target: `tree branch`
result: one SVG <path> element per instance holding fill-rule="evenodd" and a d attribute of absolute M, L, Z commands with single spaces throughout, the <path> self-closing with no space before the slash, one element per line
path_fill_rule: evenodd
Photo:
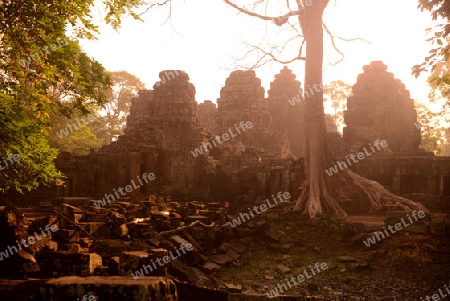
<path fill-rule="evenodd" d="M 325 24 L 326 23 L 323 23 L 323 27 L 330 37 L 331 41 L 332 44 L 334 48 L 341 56 L 341 58 L 335 63 L 330 63 L 331 66 L 335 66 L 339 63 L 343 61 L 345 56 L 344 55 L 337 47 L 335 44 L 334 36 L 331 33 Z"/>
<path fill-rule="evenodd" d="M 356 38 L 348 39 L 340 37 L 337 37 L 332 34 L 328 28 L 325 23 L 323 23 L 323 27 L 330 37 L 331 41 L 332 44 L 335 50 L 341 55 L 341 59 L 334 63 L 330 63 L 331 66 L 334 66 L 343 61 L 344 57 L 345 57 L 343 53 L 339 50 L 335 43 L 335 39 L 339 39 L 345 41 L 355 41 L 360 40 L 369 44 L 371 44 L 370 42 L 365 40 L 361 38 Z"/>
<path fill-rule="evenodd" d="M 138 16 L 141 16 L 147 12 L 151 9 L 156 6 L 159 7 L 163 6 L 169 3 L 171 3 L 171 0 L 165 0 L 164 2 L 160 3 L 159 2 L 148 5 L 146 9 L 143 12 L 138 14 Z"/>
<path fill-rule="evenodd" d="M 287 22 L 290 16 L 295 16 L 300 14 L 300 12 L 298 11 L 291 11 L 288 13 L 284 15 L 276 17 L 271 17 L 262 15 L 252 12 L 233 3 L 229 0 L 223 0 L 225 3 L 238 10 L 238 11 L 243 13 L 249 16 L 258 18 L 262 20 L 269 21 L 273 21 L 277 26 L 281 26 Z"/>

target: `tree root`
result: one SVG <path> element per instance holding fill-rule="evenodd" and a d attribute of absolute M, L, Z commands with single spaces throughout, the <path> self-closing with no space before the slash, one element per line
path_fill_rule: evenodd
<path fill-rule="evenodd" d="M 217 225 L 214 222 L 209 225 L 207 225 L 197 220 L 186 226 L 179 227 L 175 229 L 166 231 L 163 231 L 158 234 L 158 237 L 163 236 L 165 236 L 174 235 L 184 231 L 190 228 L 192 228 L 196 226 L 199 226 L 203 228 L 213 228 Z"/>
<path fill-rule="evenodd" d="M 320 188 L 320 200 L 311 198 L 310 191 L 311 187 L 310 182 L 306 179 L 301 188 L 302 192 L 292 209 L 299 210 L 313 218 L 319 213 L 325 213 L 346 218 L 347 214 L 340 205 L 345 201 L 357 199 L 367 200 L 367 204 L 369 208 L 369 212 L 373 211 L 396 210 L 410 212 L 414 210 L 423 211 L 428 214 L 430 213 L 428 209 L 420 203 L 393 194 L 376 181 L 372 181 L 364 178 L 349 169 L 346 169 L 328 178 L 324 178 Z"/>

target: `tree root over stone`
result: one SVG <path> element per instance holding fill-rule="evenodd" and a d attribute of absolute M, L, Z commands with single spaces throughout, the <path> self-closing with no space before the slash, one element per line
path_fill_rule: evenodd
<path fill-rule="evenodd" d="M 369 180 L 362 177 L 349 169 L 344 170 L 329 177 L 323 173 L 316 188 L 309 180 L 305 180 L 301 188 L 302 192 L 295 204 L 293 210 L 299 210 L 313 218 L 318 214 L 325 213 L 343 217 L 347 217 L 347 213 L 342 206 L 352 200 L 361 200 L 361 207 L 366 207 L 368 212 L 376 211 L 395 210 L 410 212 L 414 210 L 423 211 L 427 214 L 430 213 L 428 209 L 420 203 L 393 194 L 376 181 Z M 311 197 L 311 189 L 316 191 L 315 196 Z"/>

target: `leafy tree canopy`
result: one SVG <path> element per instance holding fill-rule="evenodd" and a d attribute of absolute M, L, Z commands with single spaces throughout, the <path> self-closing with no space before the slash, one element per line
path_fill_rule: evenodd
<path fill-rule="evenodd" d="M 351 95 L 352 91 L 352 86 L 349 85 L 340 80 L 331 82 L 330 84 L 323 86 L 324 100 L 327 99 L 331 102 L 331 107 L 334 109 L 333 120 L 339 132 L 342 134 L 344 125 L 344 112 L 347 108 L 347 97 Z"/>
<path fill-rule="evenodd" d="M 145 85 L 135 76 L 125 71 L 118 71 L 114 72 L 111 72 L 112 88 L 107 95 L 107 105 L 105 105 L 105 111 L 106 115 L 100 118 L 99 117 L 99 122 L 103 125 L 105 138 L 109 139 L 105 143 L 109 143 L 119 135 L 123 133 L 123 130 L 126 125 L 126 116 L 129 114 L 131 105 L 131 99 L 137 96 L 139 90 L 145 89 Z"/>
<path fill-rule="evenodd" d="M 433 20 L 438 22 L 434 28 L 428 28 L 427 30 L 430 34 L 429 42 L 434 46 L 429 52 L 429 56 L 426 57 L 423 63 L 413 67 L 413 74 L 417 77 L 423 72 L 431 72 L 432 75 L 429 79 L 431 86 L 436 89 L 440 90 L 443 97 L 450 99 L 450 71 L 449 67 L 450 63 L 450 25 L 449 21 L 450 13 L 450 0 L 419 0 L 419 9 L 430 12 Z"/>
<path fill-rule="evenodd" d="M 76 39 L 81 38 L 94 39 L 98 29 L 93 23 L 90 12 L 94 4 L 94 0 L 74 0 L 68 1 L 46 0 L 35 1 L 21 0 L 5 0 L 0 3 L 0 118 L 2 128 L 1 133 L 0 154 L 23 154 L 23 159 L 6 170 L 0 170 L 0 191 L 15 189 L 20 191 L 24 189 L 31 190 L 41 184 L 61 184 L 63 176 L 55 170 L 53 160 L 57 154 L 56 150 L 51 148 L 45 138 L 52 123 L 51 114 L 70 116 L 76 111 L 86 115 L 92 105 L 103 105 L 107 99 L 106 95 L 111 85 L 110 76 L 100 64 L 86 55 L 81 49 Z M 116 28 L 120 27 L 121 16 L 127 13 L 139 20 L 138 15 L 132 10 L 139 6 L 141 0 L 104 0 L 103 4 L 107 12 L 105 22 Z M 66 34 L 71 31 L 71 38 Z"/>

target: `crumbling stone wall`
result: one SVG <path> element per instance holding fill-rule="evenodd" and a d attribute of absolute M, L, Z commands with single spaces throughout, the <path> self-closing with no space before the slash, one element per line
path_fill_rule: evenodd
<path fill-rule="evenodd" d="M 86 156 L 74 156 L 68 153 L 63 153 L 58 157 L 57 166 L 68 176 L 67 185 L 57 196 L 88 196 L 100 199 L 106 194 L 112 194 L 114 189 L 125 186 L 145 172 L 155 173 L 155 179 L 146 185 L 132 191 L 128 196 L 135 198 L 151 194 L 170 195 L 180 199 L 208 199 L 239 198 L 244 195 L 263 198 L 268 194 L 280 191 L 291 191 L 293 195 L 303 179 L 303 163 L 282 160 L 282 156 L 289 153 L 288 143 L 272 131 L 267 103 L 261 83 L 252 72 L 236 73 L 244 76 L 236 78 L 233 72 L 223 90 L 223 97 L 217 110 L 212 102 L 205 102 L 202 106 L 198 106 L 195 100 L 195 88 L 184 71 L 170 70 L 159 73 L 161 81 L 154 85 L 154 90 L 144 90 L 139 92 L 139 96 L 132 100 L 130 114 L 127 118 L 127 126 L 122 135 L 117 140 Z M 233 139 L 206 150 L 194 157 L 192 151 L 211 141 L 211 137 L 228 132 L 228 129 L 241 121 L 252 121 L 253 127 Z M 220 121 L 217 126 L 208 125 L 212 129 L 205 129 L 198 119 L 199 111 L 211 121 L 214 116 Z M 216 110 L 217 116 L 211 115 Z"/>
<path fill-rule="evenodd" d="M 220 97 L 217 102 L 218 106 L 216 134 L 227 133 L 231 127 L 232 130 L 242 121 L 246 122 L 250 121 L 253 127 L 235 137 L 235 141 L 240 141 L 245 148 L 254 148 L 274 155 L 278 157 L 284 158 L 290 155 L 290 149 L 287 138 L 274 132 L 270 113 L 268 103 L 264 96 L 264 89 L 261 85 L 261 80 L 258 78 L 253 70 L 245 71 L 240 70 L 232 72 L 226 80 L 225 85 L 221 90 Z"/>
<path fill-rule="evenodd" d="M 178 70 L 168 70 L 159 73 L 161 81 L 154 85 L 154 90 L 139 91 L 139 97 L 132 100 L 132 106 L 127 121 L 127 127 L 117 141 L 105 146 L 86 157 L 76 158 L 76 164 L 70 168 L 73 172 L 68 174 L 74 181 L 74 193 L 78 195 L 83 194 L 100 197 L 105 193 L 112 193 L 115 188 L 124 187 L 130 183 L 131 179 L 136 179 L 146 172 L 155 174 L 155 180 L 131 192 L 129 196 L 135 196 L 155 193 L 159 194 L 198 197 L 204 197 L 208 195 L 208 178 L 206 172 L 199 172 L 205 170 L 208 163 L 205 157 L 194 158 L 190 152 L 204 141 L 206 134 L 200 126 L 197 116 L 197 104 L 195 100 L 195 86 L 189 82 L 189 77 L 185 72 Z"/>

